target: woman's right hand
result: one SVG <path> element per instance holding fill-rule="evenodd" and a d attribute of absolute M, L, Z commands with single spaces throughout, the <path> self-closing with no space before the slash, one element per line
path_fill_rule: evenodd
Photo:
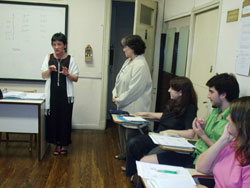
<path fill-rule="evenodd" d="M 116 101 L 116 97 L 114 97 L 113 96 L 112 101 L 115 105 L 117 102 Z"/>
<path fill-rule="evenodd" d="M 55 71 L 53 72 L 57 72 L 56 66 L 54 65 L 50 65 L 49 68 L 50 72 Z"/>

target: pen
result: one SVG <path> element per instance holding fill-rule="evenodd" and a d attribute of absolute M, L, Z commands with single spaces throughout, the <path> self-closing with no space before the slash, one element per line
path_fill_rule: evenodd
<path fill-rule="evenodd" d="M 157 170 L 157 172 L 160 172 L 173 174 L 177 174 L 177 171 L 165 170 Z"/>

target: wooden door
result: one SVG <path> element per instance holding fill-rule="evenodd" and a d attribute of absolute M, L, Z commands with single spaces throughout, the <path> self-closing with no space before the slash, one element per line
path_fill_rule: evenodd
<path fill-rule="evenodd" d="M 216 8 L 211 10 L 200 13 L 195 15 L 194 37 L 193 39 L 192 58 L 190 70 L 190 78 L 192 81 L 196 90 L 198 97 L 198 116 L 203 117 L 207 117 L 209 108 L 208 104 L 210 104 L 209 100 L 207 99 L 208 89 L 206 86 L 206 82 L 214 75 L 213 68 L 215 64 L 216 58 L 217 41 L 218 33 L 219 10 L 220 9 Z"/>
<path fill-rule="evenodd" d="M 153 70 L 154 49 L 156 19 L 157 4 L 155 1 L 149 0 L 136 0 L 135 3 L 135 9 L 134 26 L 133 33 L 136 34 L 140 35 L 146 44 L 146 50 L 144 55 L 148 63 L 151 74 L 152 74 Z"/>

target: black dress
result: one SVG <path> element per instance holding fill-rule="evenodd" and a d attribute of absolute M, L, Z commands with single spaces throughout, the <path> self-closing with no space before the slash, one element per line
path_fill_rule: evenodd
<path fill-rule="evenodd" d="M 68 99 L 67 94 L 66 76 L 57 72 L 52 71 L 51 74 L 50 97 L 50 110 L 46 118 L 46 136 L 47 142 L 58 145 L 63 146 L 68 146 L 71 142 L 72 117 L 73 103 Z M 65 59 L 59 60 L 56 59 L 52 53 L 50 56 L 49 65 L 55 65 L 58 72 L 58 67 L 62 72 L 62 66 L 69 68 L 70 60 L 70 54 Z"/>

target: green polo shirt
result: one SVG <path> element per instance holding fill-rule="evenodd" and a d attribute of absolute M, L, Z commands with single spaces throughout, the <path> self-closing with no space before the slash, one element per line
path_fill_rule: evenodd
<path fill-rule="evenodd" d="M 229 122 L 226 119 L 230 112 L 229 106 L 222 114 L 221 118 L 219 120 L 218 117 L 219 113 L 220 115 L 221 110 L 218 108 L 214 108 L 213 110 L 206 120 L 205 132 L 208 137 L 212 142 L 216 142 L 220 137 L 223 133 L 225 125 Z M 200 154 L 208 149 L 208 145 L 200 138 L 196 143 L 194 152 L 196 155 L 196 159 L 195 157 L 194 163 L 195 165 L 197 157 L 200 155 Z"/>

